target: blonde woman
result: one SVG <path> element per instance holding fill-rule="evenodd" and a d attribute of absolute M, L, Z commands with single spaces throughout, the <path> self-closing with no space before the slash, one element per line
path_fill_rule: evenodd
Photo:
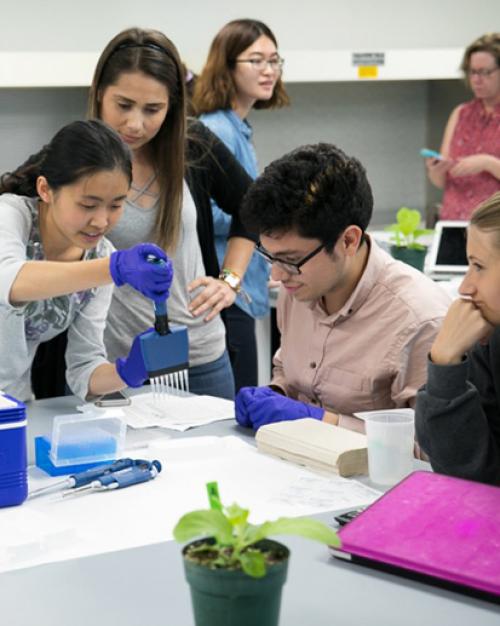
<path fill-rule="evenodd" d="M 500 193 L 496 193 L 473 213 L 468 231 L 467 250 L 469 269 L 460 287 L 460 298 L 452 304 L 430 351 L 427 384 L 418 394 L 416 408 L 416 427 L 419 443 L 430 458 L 431 464 L 436 471 L 474 480 L 500 484 Z"/>

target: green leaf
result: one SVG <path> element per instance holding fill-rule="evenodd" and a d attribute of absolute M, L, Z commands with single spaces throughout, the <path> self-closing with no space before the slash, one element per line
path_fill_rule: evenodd
<path fill-rule="evenodd" d="M 418 227 L 420 223 L 421 219 L 421 213 L 417 210 L 410 209 L 406 207 L 399 208 L 397 215 L 397 220 L 399 227 L 400 231 L 406 236 L 411 235 Z"/>
<path fill-rule="evenodd" d="M 255 543 L 265 536 L 261 532 L 262 525 L 257 525 L 247 524 L 243 538 L 243 545 L 250 545 Z"/>
<path fill-rule="evenodd" d="M 414 237 L 415 239 L 422 236 L 428 235 L 432 235 L 434 232 L 434 230 L 430 229 L 416 229 L 414 233 Z"/>
<path fill-rule="evenodd" d="M 395 232 L 399 232 L 399 224 L 392 224 L 390 225 L 385 227 L 384 230 L 387 231 Z"/>
<path fill-rule="evenodd" d="M 249 511 L 248 509 L 244 509 L 235 503 L 225 508 L 225 514 L 229 521 L 233 526 L 242 526 L 246 524 L 248 519 Z"/>
<path fill-rule="evenodd" d="M 266 563 L 264 554 L 256 550 L 249 549 L 239 555 L 239 559 L 242 568 L 245 573 L 255 578 L 260 578 L 264 576 L 266 572 Z"/>
<path fill-rule="evenodd" d="M 173 534 L 176 541 L 183 542 L 200 537 L 214 537 L 218 543 L 225 545 L 231 545 L 233 540 L 232 533 L 232 525 L 221 511 L 211 509 L 209 510 L 199 510 L 188 513 L 181 517 L 174 529 Z"/>
<path fill-rule="evenodd" d="M 324 523 L 314 519 L 306 518 L 279 518 L 278 520 L 262 524 L 260 528 L 260 539 L 274 535 L 285 535 L 283 534 L 297 535 L 312 539 L 328 545 L 339 546 L 340 542 L 336 532 Z"/>

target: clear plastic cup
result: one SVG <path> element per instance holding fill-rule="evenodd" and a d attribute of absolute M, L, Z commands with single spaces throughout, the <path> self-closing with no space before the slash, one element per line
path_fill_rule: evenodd
<path fill-rule="evenodd" d="M 367 417 L 365 423 L 367 438 L 369 477 L 372 482 L 381 485 L 392 486 L 413 471 L 414 441 L 414 418 L 408 414 L 391 411 L 386 413 L 381 412 Z"/>

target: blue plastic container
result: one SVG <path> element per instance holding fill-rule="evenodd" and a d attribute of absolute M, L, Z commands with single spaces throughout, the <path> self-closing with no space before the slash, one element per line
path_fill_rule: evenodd
<path fill-rule="evenodd" d="M 112 409 L 105 411 L 94 411 L 76 414 L 61 415 L 54 418 L 51 436 L 47 435 L 35 438 L 35 453 L 36 465 L 51 476 L 56 476 L 81 472 L 96 466 L 101 466 L 114 461 L 121 456 L 125 446 L 126 432 L 126 425 L 120 413 L 115 415 Z"/>
<path fill-rule="evenodd" d="M 26 499 L 28 491 L 27 474 L 26 418 L 26 408 L 23 403 L 6 394 L 0 393 L 0 507 L 19 505 Z"/>
<path fill-rule="evenodd" d="M 111 463 L 115 460 L 116 456 L 115 448 L 113 448 L 113 459 L 102 461 L 98 461 L 83 463 L 75 463 L 56 466 L 52 461 L 50 456 L 51 446 L 50 438 L 46 436 L 40 436 L 35 438 L 35 460 L 36 466 L 51 476 L 59 476 L 82 472 L 95 467 L 100 467 Z"/>

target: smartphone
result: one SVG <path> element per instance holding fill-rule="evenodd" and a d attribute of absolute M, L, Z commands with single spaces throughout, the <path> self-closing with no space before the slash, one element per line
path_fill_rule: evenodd
<path fill-rule="evenodd" d="M 126 406 L 131 404 L 131 400 L 121 392 L 117 391 L 112 393 L 101 396 L 94 404 L 99 407 L 109 407 Z"/>
<path fill-rule="evenodd" d="M 442 155 L 438 152 L 434 150 L 426 148 L 424 148 L 420 150 L 420 155 L 425 158 L 431 158 L 439 160 L 443 159 Z"/>

